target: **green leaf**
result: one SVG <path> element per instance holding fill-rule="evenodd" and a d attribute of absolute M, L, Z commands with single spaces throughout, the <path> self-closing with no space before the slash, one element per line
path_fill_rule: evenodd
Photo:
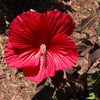
<path fill-rule="evenodd" d="M 97 39 L 98 41 L 98 37 L 100 34 L 100 24 L 99 22 L 97 29 Z"/>
<path fill-rule="evenodd" d="M 91 86 L 97 81 L 95 80 L 90 82 L 89 81 L 88 86 Z"/>
<path fill-rule="evenodd" d="M 81 72 L 79 69 L 78 73 L 79 75 L 83 75 L 84 73 L 85 72 Z"/>
<path fill-rule="evenodd" d="M 89 97 L 88 97 L 85 99 L 94 100 L 95 99 L 95 95 L 92 91 L 90 94 L 89 92 Z"/>
<path fill-rule="evenodd" d="M 100 0 L 97 1 L 100 2 Z"/>
<path fill-rule="evenodd" d="M 35 12 L 37 11 L 33 9 L 32 9 L 29 10 Z"/>

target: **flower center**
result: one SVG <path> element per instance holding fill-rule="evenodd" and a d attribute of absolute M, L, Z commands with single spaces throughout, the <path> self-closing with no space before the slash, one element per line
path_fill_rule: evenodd
<path fill-rule="evenodd" d="M 41 44 L 40 47 L 40 55 L 45 55 L 46 53 L 46 45 L 45 44 Z"/>

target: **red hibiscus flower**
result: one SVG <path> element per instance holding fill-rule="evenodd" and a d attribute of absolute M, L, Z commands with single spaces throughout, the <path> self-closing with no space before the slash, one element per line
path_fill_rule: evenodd
<path fill-rule="evenodd" d="M 26 78 L 33 81 L 37 83 L 39 83 L 45 78 L 48 76 L 53 76 L 55 75 L 55 71 L 63 70 L 64 69 L 74 66 L 78 58 L 78 53 L 74 43 L 73 43 L 71 38 L 68 36 L 71 35 L 74 29 L 74 22 L 70 16 L 64 13 L 55 10 L 53 11 L 49 11 L 45 13 L 41 14 L 37 12 L 28 11 L 25 13 L 18 15 L 12 22 L 9 29 L 8 34 L 8 40 L 5 47 L 5 59 L 9 66 L 11 66 L 17 68 L 22 68 L 23 70 L 23 72 Z"/>

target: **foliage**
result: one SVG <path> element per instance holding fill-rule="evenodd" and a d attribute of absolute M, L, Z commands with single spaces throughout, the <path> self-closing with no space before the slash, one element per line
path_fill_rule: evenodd
<path fill-rule="evenodd" d="M 89 97 L 88 97 L 85 99 L 94 100 L 95 99 L 95 95 L 92 91 L 90 94 L 89 92 Z"/>

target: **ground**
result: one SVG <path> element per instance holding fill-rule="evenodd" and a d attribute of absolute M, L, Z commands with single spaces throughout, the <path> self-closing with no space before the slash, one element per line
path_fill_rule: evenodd
<path fill-rule="evenodd" d="M 33 9 L 37 11 L 42 13 L 49 10 L 57 9 L 63 12 L 67 13 L 72 17 L 75 22 L 75 29 L 79 29 L 77 28 L 80 27 L 83 19 L 87 18 L 90 16 L 95 15 L 95 11 L 94 8 L 99 8 L 99 2 L 98 4 L 97 0 L 43 0 L 45 1 L 40 0 L 34 1 L 36 0 L 24 0 L 17 1 L 9 0 L 1 0 L 0 3 L 0 21 L 1 19 L 0 26 L 0 100 L 31 100 L 35 99 L 33 98 L 35 94 L 36 90 L 36 84 L 33 82 L 26 79 L 25 78 L 21 70 L 17 70 L 16 68 L 9 67 L 6 63 L 4 59 L 4 52 L 5 44 L 8 38 L 7 35 L 8 28 L 12 20 L 19 14 L 28 10 Z M 80 52 L 80 48 L 79 44 L 83 43 L 82 42 L 82 39 L 86 39 L 87 40 L 92 41 L 93 44 L 95 44 L 97 39 L 96 37 L 97 31 L 97 26 L 99 22 L 99 21 L 98 17 L 92 24 L 88 25 L 89 26 L 85 28 L 80 31 L 75 30 L 72 36 L 71 36 L 76 45 L 76 46 Z M 86 72 L 88 69 L 89 60 L 88 59 L 89 55 L 88 53 L 83 57 L 79 57 L 79 59 L 75 67 L 81 68 L 81 72 Z M 94 72 L 100 69 L 96 69 L 94 68 L 98 63 L 100 61 L 99 56 L 100 58 L 100 53 L 97 54 L 99 55 L 97 58 L 93 58 L 99 61 L 97 62 L 95 61 L 92 63 L 97 64 L 92 67 L 90 67 L 92 68 L 88 70 L 91 72 Z M 67 99 L 70 100 L 81 100 L 79 99 Z M 82 85 L 81 88 L 83 88 Z M 100 37 L 98 37 L 99 38 L 100 40 Z M 41 100 L 43 99 L 38 99 Z M 86 44 L 85 46 L 87 46 Z M 38 100 L 37 98 L 36 100 Z M 47 98 L 46 100 L 48 100 Z"/>

